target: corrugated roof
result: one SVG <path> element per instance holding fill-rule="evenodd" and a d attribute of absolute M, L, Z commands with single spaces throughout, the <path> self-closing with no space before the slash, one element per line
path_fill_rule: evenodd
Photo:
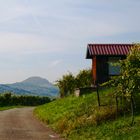
<path fill-rule="evenodd" d="M 87 49 L 87 53 L 86 58 L 92 58 L 93 56 L 100 55 L 126 55 L 128 54 L 130 50 L 133 45 L 134 44 L 88 44 Z"/>

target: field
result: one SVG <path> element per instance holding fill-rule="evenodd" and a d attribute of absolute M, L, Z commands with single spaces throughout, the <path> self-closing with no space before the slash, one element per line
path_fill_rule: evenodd
<path fill-rule="evenodd" d="M 135 119 L 135 123 L 132 127 L 131 124 L 131 118 L 130 114 L 124 114 L 120 116 L 116 116 L 116 112 L 115 101 L 113 98 L 110 98 L 110 94 L 108 94 L 113 92 L 113 89 L 105 89 L 101 91 L 100 90 L 101 105 L 103 105 L 99 108 L 97 104 L 97 99 L 95 91 L 91 94 L 85 95 L 81 97 L 77 98 L 72 96 L 57 100 L 47 104 L 38 107 L 34 110 L 34 114 L 42 121 L 47 124 L 62 135 L 70 140 L 92 140 L 96 139 L 111 140 L 121 140 L 119 139 L 127 140 L 140 139 L 140 117 L 139 113 L 136 114 Z"/>

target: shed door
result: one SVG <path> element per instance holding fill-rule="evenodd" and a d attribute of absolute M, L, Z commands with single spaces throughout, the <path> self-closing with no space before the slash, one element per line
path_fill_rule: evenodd
<path fill-rule="evenodd" d="M 102 83 L 107 81 L 109 77 L 108 76 L 108 61 L 107 63 L 108 59 L 106 56 L 98 56 L 97 59 L 97 77 L 98 83 Z"/>

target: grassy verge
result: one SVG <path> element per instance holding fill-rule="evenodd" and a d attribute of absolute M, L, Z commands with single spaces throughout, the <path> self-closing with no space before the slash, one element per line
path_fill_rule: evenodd
<path fill-rule="evenodd" d="M 140 117 L 138 114 L 135 118 L 135 125 L 133 126 L 130 125 L 131 120 L 130 116 L 120 117 L 117 120 L 116 118 L 114 101 L 112 98 L 108 98 L 108 93 L 112 93 L 112 89 L 108 89 L 100 92 L 101 98 L 101 104 L 104 105 L 107 103 L 112 105 L 106 106 L 101 106 L 100 109 L 97 105 L 97 100 L 96 93 L 91 94 L 77 98 L 78 97 L 69 97 L 62 99 L 57 100 L 53 102 L 37 107 L 34 111 L 35 114 L 39 119 L 47 124 L 65 137 L 71 140 L 92 140 L 97 139 L 110 140 L 114 140 L 114 139 L 118 140 L 123 139 L 123 140 L 136 139 L 140 139 Z"/>
<path fill-rule="evenodd" d="M 2 111 L 15 108 L 21 108 L 23 106 L 6 106 L 4 107 L 0 107 L 0 111 Z"/>

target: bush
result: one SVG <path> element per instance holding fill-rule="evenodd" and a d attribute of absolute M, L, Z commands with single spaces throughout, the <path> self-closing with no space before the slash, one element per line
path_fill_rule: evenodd
<path fill-rule="evenodd" d="M 12 106 L 17 105 L 30 106 L 34 106 L 43 104 L 47 103 L 51 101 L 50 98 L 46 97 L 32 96 L 22 96 L 24 95 L 20 96 L 17 96 L 9 92 L 10 93 L 7 93 L 0 95 L 0 106 Z"/>
<path fill-rule="evenodd" d="M 85 70 L 81 70 L 77 75 L 75 79 L 76 81 L 76 88 L 90 87 L 92 84 L 93 79 L 92 78 L 92 73 L 91 69 L 83 69 Z"/>
<path fill-rule="evenodd" d="M 62 76 L 62 78 L 56 81 L 56 85 L 59 87 L 60 91 L 60 97 L 64 97 L 74 93 L 75 88 L 77 88 L 90 87 L 92 84 L 92 74 L 91 69 L 84 69 L 86 70 L 82 70 L 75 76 L 74 77 L 72 73 L 69 73 Z"/>
<path fill-rule="evenodd" d="M 75 88 L 75 78 L 72 73 L 68 73 L 70 74 L 63 75 L 62 79 L 60 79 L 56 81 L 56 85 L 59 87 L 60 91 L 60 96 L 63 97 L 64 97 L 73 93 Z"/>

